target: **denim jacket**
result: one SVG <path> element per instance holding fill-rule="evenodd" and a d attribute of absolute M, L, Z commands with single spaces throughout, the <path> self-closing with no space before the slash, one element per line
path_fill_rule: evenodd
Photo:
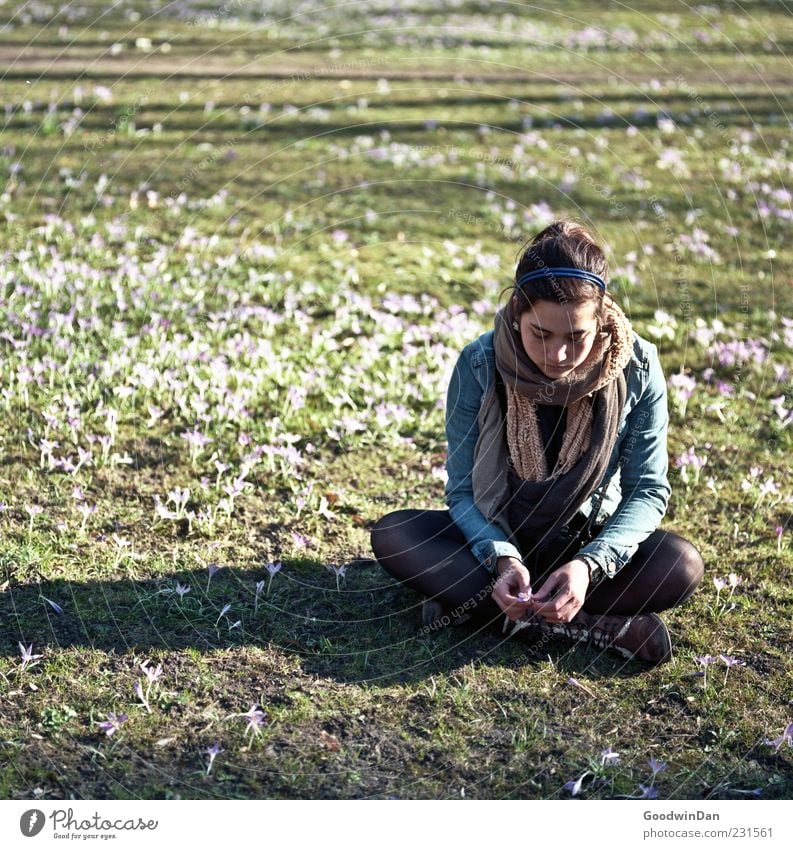
<path fill-rule="evenodd" d="M 625 368 L 626 399 L 619 424 L 614 448 L 604 476 L 590 497 L 578 509 L 588 517 L 603 496 L 593 522 L 603 526 L 598 535 L 581 548 L 578 555 L 611 579 L 629 562 L 641 542 L 656 530 L 666 511 L 671 489 L 668 479 L 667 431 L 669 422 L 666 385 L 656 345 L 634 333 L 632 356 Z M 476 559 L 491 572 L 500 556 L 523 558 L 500 507 L 508 497 L 507 450 L 502 414 L 495 387 L 494 330 L 490 330 L 464 347 L 451 374 L 446 400 L 447 474 L 444 497 L 453 520 L 467 540 Z"/>

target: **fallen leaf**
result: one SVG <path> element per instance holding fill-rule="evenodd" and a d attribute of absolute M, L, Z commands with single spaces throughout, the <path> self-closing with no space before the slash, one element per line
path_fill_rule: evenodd
<path fill-rule="evenodd" d="M 335 735 L 330 734 L 324 730 L 322 730 L 320 736 L 321 745 L 330 750 L 335 752 L 341 750 L 341 745 L 338 739 Z"/>

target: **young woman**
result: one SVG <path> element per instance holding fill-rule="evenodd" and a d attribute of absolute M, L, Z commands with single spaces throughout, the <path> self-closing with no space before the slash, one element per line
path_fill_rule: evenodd
<path fill-rule="evenodd" d="M 546 633 L 583 641 L 655 665 L 671 659 L 671 636 L 657 613 L 686 601 L 702 579 L 704 564 L 697 548 L 679 535 L 658 529 L 672 491 L 668 481 L 666 382 L 655 345 L 636 334 L 624 313 L 607 291 L 608 267 L 604 253 L 590 233 L 578 223 L 559 220 L 538 234 L 520 255 L 510 301 L 495 315 L 495 328 L 464 347 L 453 370 L 447 394 L 446 429 L 448 448 L 445 500 L 449 510 L 399 510 L 382 517 L 371 530 L 373 554 L 388 573 L 425 596 L 425 624 L 472 618 L 490 623 L 506 616 L 503 627 L 533 639 Z"/>

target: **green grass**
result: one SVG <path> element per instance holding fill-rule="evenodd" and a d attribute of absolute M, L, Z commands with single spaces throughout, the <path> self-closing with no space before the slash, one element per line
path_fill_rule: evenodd
<path fill-rule="evenodd" d="M 16 4 L 3 6 L 6 121 L 0 151 L 0 213 L 6 224 L 0 285 L 0 341 L 5 370 L 0 405 L 0 699 L 0 796 L 9 798 L 567 798 L 562 784 L 590 770 L 582 794 L 590 799 L 633 795 L 650 778 L 649 756 L 668 763 L 654 782 L 663 798 L 737 798 L 759 786 L 765 799 L 792 797 L 791 748 L 767 746 L 792 719 L 790 436 L 770 402 L 791 406 L 790 375 L 778 380 L 772 366 L 793 367 L 782 318 L 793 318 L 789 237 L 789 48 L 793 27 L 782 3 L 749 3 L 718 16 L 679 5 L 672 20 L 654 4 L 576 3 L 531 7 L 469 3 L 449 11 L 414 3 L 405 19 L 373 22 L 372 12 L 303 14 L 288 22 L 277 6 L 266 22 L 229 19 L 208 27 L 211 6 L 181 7 L 167 15 L 96 19 L 100 4 L 84 3 L 77 21 L 23 19 Z M 589 220 L 608 244 L 615 294 L 639 333 L 657 341 L 667 377 L 684 370 L 698 381 L 684 414 L 670 401 L 669 459 L 692 447 L 708 461 L 697 482 L 670 465 L 673 496 L 662 526 L 694 541 L 706 560 L 706 581 L 688 604 L 665 615 L 675 640 L 675 661 L 654 671 L 556 641 L 533 647 L 469 625 L 421 634 L 418 595 L 395 582 L 370 558 L 369 529 L 382 514 L 405 507 L 443 509 L 443 394 L 459 347 L 488 328 L 521 244 L 546 222 L 548 211 Z M 769 360 L 723 365 L 693 335 L 699 322 L 725 341 L 763 340 Z M 154 504 L 178 486 L 191 489 L 186 507 L 205 519 L 157 518 Z M 57 441 L 56 458 L 91 449 L 94 460 L 73 473 L 48 466 L 40 440 Z M 145 709 L 132 690 L 146 660 L 164 667 Z M 737 655 L 745 666 L 710 666 L 705 688 L 695 658 L 706 653 Z M 601 46 L 566 48 L 593 21 L 611 34 Z M 243 714 L 256 704 L 268 714 L 258 735 L 246 734 Z M 298 449 L 303 463 L 268 452 L 245 465 L 253 446 Z M 732 572 L 742 579 L 729 601 L 711 582 Z M 225 510 L 223 488 L 245 471 L 246 487 Z M 110 712 L 129 716 L 111 738 L 98 727 Z M 183 435 L 195 428 L 213 441 L 191 453 Z M 600 752 L 610 745 L 622 755 L 618 766 L 600 767 Z M 685 241 L 703 229 L 715 260 Z M 416 297 L 416 308 L 381 303 L 393 294 Z M 43 657 L 23 669 L 19 642 Z M 97 510 L 83 521 L 73 487 Z M 772 476 L 779 490 L 761 497 L 757 486 Z M 283 561 L 268 590 L 266 562 Z M 751 489 L 742 484 L 753 465 L 763 470 Z M 208 746 L 223 748 L 206 776 Z M 368 423 L 362 432 L 342 424 L 345 416 Z M 669 150 L 679 152 L 679 164 L 658 165 Z M 134 47 L 141 36 L 153 40 L 153 52 Z M 225 566 L 207 581 L 210 562 Z"/>

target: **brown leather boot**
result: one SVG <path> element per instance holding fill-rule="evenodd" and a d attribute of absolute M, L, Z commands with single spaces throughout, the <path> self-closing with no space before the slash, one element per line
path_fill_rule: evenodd
<path fill-rule="evenodd" d="M 672 660 L 672 646 L 669 631 L 659 616 L 655 613 L 641 614 L 633 616 L 588 614 L 582 610 L 568 623 L 549 623 L 537 616 L 515 622 L 510 636 L 525 629 L 527 638 L 533 632 L 563 637 L 575 641 L 586 641 L 598 648 L 615 650 L 624 657 L 645 662 L 652 667 Z"/>

